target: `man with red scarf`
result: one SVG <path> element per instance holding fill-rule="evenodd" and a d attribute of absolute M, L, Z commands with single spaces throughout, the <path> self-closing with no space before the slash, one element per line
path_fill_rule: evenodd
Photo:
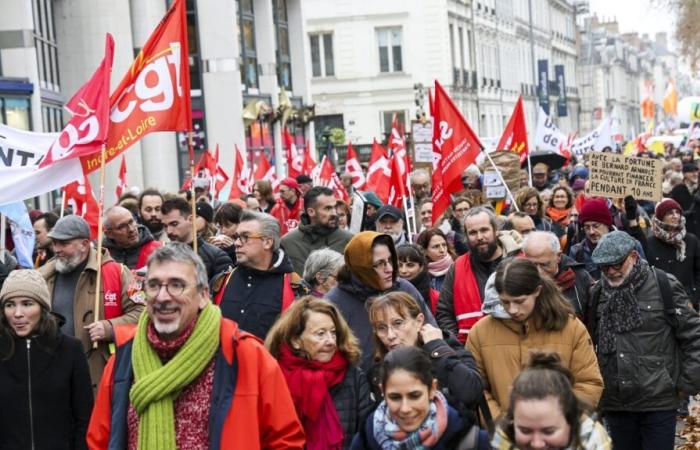
<path fill-rule="evenodd" d="M 270 212 L 271 215 L 276 218 L 280 225 L 280 236 L 284 236 L 287 232 L 297 228 L 300 222 L 303 209 L 303 200 L 301 197 L 301 191 L 296 180 L 292 178 L 286 178 L 281 183 L 278 191 L 279 197 Z"/>

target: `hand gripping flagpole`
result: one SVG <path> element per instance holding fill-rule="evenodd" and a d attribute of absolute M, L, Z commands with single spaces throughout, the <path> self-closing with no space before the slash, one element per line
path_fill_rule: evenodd
<path fill-rule="evenodd" d="M 492 166 L 496 172 L 501 182 L 505 188 L 507 193 L 511 200 L 511 204 L 517 212 L 519 209 L 512 193 L 508 187 L 501 173 L 501 172 L 495 164 L 490 155 L 482 145 L 481 151 L 485 154 Z"/>
<path fill-rule="evenodd" d="M 194 169 L 195 167 L 194 162 L 193 139 L 193 132 L 190 130 L 188 133 L 188 146 L 190 158 L 190 170 L 191 178 L 190 189 L 191 193 L 192 225 L 192 243 L 194 252 L 197 253 L 197 243 L 196 218 L 196 210 L 195 187 L 195 182 L 194 184 L 195 176 Z"/>
<path fill-rule="evenodd" d="M 96 280 L 94 312 L 94 319 L 93 323 L 99 322 L 100 301 L 101 287 L 102 244 L 103 224 L 102 218 L 104 203 L 105 159 L 106 161 L 106 145 L 104 142 L 101 147 L 100 180 L 98 211 L 98 222 L 97 245 L 97 268 Z M 93 349 L 97 349 L 98 345 L 98 341 L 96 339 L 93 343 Z"/>

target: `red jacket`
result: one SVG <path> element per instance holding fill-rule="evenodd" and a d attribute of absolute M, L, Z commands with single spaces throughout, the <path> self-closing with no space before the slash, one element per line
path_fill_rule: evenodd
<path fill-rule="evenodd" d="M 280 225 L 280 236 L 284 236 L 287 232 L 297 228 L 299 225 L 301 219 L 301 215 L 304 210 L 303 203 L 303 198 L 299 198 L 294 206 L 291 210 L 281 198 L 279 198 L 271 210 L 269 214 L 276 218 Z"/>
<path fill-rule="evenodd" d="M 304 431 L 299 420 L 284 377 L 276 361 L 265 349 L 260 340 L 248 333 L 239 330 L 236 323 L 227 319 L 222 319 L 220 348 L 216 355 L 215 372 L 210 419 L 210 423 L 218 426 L 210 429 L 210 449 L 303 449 L 305 444 Z M 131 344 L 136 330 L 134 326 L 115 328 L 115 340 L 118 346 L 117 353 L 110 358 L 103 374 L 87 434 L 87 441 L 89 449 L 126 449 L 126 414 L 128 407 L 128 391 L 132 382 L 114 384 L 115 374 L 117 379 L 133 378 L 131 367 Z M 115 405 L 115 411 L 123 411 L 116 415 L 112 409 L 112 400 L 123 403 Z M 233 397 L 227 401 L 227 394 Z M 230 392 L 232 383 L 234 393 Z"/>

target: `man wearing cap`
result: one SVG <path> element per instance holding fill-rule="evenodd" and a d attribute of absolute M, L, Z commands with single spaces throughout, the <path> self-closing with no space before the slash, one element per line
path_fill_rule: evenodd
<path fill-rule="evenodd" d="M 683 164 L 682 172 L 683 176 L 683 182 L 675 186 L 671 191 L 670 197 L 680 204 L 684 211 L 689 210 L 693 204 L 693 198 L 698 189 L 698 166 L 692 162 Z"/>
<path fill-rule="evenodd" d="M 125 265 L 132 270 L 137 270 L 146 266 L 148 258 L 155 249 L 164 244 L 154 239 L 150 232 L 145 226 L 138 224 L 129 210 L 120 206 L 113 206 L 106 211 L 103 219 L 104 233 L 103 246 L 108 249 L 113 260 Z"/>
<path fill-rule="evenodd" d="M 375 227 L 377 232 L 384 233 L 391 236 L 396 246 L 406 243 L 410 243 L 407 237 L 407 234 L 404 228 L 403 212 L 392 205 L 384 205 L 377 211 Z"/>
<path fill-rule="evenodd" d="M 303 275 L 304 265 L 310 253 L 316 249 L 328 248 L 337 252 L 343 254 L 346 245 L 353 236 L 349 231 L 339 229 L 335 205 L 337 201 L 331 189 L 326 187 L 315 186 L 304 195 L 303 202 L 305 210 L 301 217 L 301 223 L 297 229 L 291 231 L 282 237 L 281 245 L 292 263 L 295 272 L 299 275 Z"/>
<path fill-rule="evenodd" d="M 532 168 L 532 186 L 536 188 L 540 192 L 546 189 L 551 189 L 551 184 L 549 181 L 549 167 L 544 163 L 536 163 Z"/>
<path fill-rule="evenodd" d="M 313 186 L 313 180 L 307 175 L 302 174 L 296 177 L 296 181 L 299 187 L 300 193 L 301 191 L 301 196 L 305 195 Z"/>
<path fill-rule="evenodd" d="M 181 198 L 177 197 L 165 201 L 162 207 L 163 221 L 165 225 L 166 231 L 171 242 L 181 242 L 192 246 L 193 239 L 192 235 L 193 217 L 191 206 L 187 201 Z M 225 252 L 219 248 L 206 242 L 201 235 L 197 235 L 197 252 L 204 263 L 206 268 L 210 283 L 214 283 L 216 279 L 224 274 L 233 264 L 231 260 Z"/>
<path fill-rule="evenodd" d="M 75 215 L 69 215 L 60 219 L 48 235 L 53 241 L 54 258 L 38 269 L 46 281 L 51 297 L 52 310 L 64 318 L 65 322 L 61 329 L 64 334 L 80 339 L 87 354 L 93 386 L 97 386 L 110 353 L 108 344 L 114 340 L 114 325 L 136 323 L 143 309 L 143 301 L 133 280 L 131 272 L 124 266 L 112 260 L 108 252 L 104 251 L 101 262 L 101 285 L 100 306 L 96 318 L 94 310 L 97 272 L 97 251 L 91 246 L 89 224 L 82 218 Z M 93 350 L 93 342 L 99 342 L 98 348 Z"/>
<path fill-rule="evenodd" d="M 271 215 L 277 219 L 280 224 L 280 236 L 284 236 L 290 231 L 296 229 L 299 225 L 304 207 L 303 201 L 301 198 L 301 191 L 298 184 L 294 178 L 286 178 L 281 182 L 278 190 L 279 196 L 270 212 Z"/>
<path fill-rule="evenodd" d="M 625 232 L 614 231 L 601 238 L 592 255 L 593 262 L 600 267 L 602 278 L 591 291 L 591 306 L 588 315 L 589 332 L 594 341 L 605 388 L 598 406 L 606 418 L 614 449 L 674 449 L 676 411 L 681 399 L 700 391 L 700 317 L 692 308 L 683 286 L 674 276 L 650 267 L 635 249 L 635 240 Z"/>

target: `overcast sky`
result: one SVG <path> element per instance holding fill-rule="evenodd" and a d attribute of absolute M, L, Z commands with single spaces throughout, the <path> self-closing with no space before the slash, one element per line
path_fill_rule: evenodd
<path fill-rule="evenodd" d="M 674 16 L 664 7 L 653 5 L 650 0 L 590 0 L 590 5 L 591 13 L 596 13 L 599 18 L 609 19 L 616 18 L 620 26 L 620 30 L 622 33 L 635 31 L 641 33 L 649 33 L 652 37 L 656 32 L 667 31 L 670 39 L 672 38 L 674 26 Z"/>

